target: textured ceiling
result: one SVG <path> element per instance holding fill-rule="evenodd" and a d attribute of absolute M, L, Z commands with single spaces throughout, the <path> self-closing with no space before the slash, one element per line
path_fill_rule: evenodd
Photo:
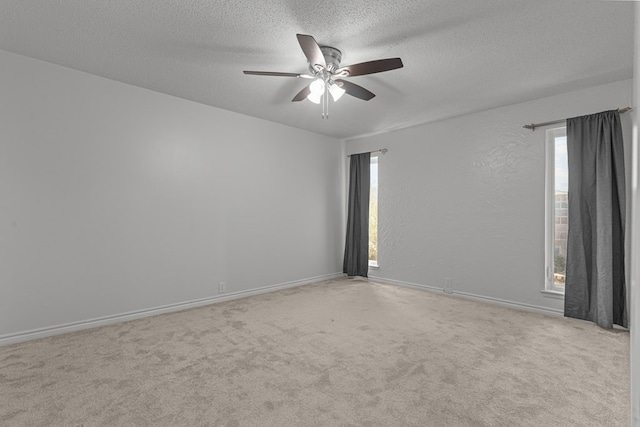
<path fill-rule="evenodd" d="M 36 58 L 145 88 L 342 139 L 349 139 L 632 77 L 633 41 L 633 2 L 573 0 L 429 0 L 343 0 L 313 1 L 285 0 L 261 1 L 239 0 L 3 0 L 0 9 L 0 49 Z M 402 57 L 404 68 L 374 75 L 354 77 L 350 80 L 369 89 L 378 96 L 367 102 L 348 96 L 330 105 L 330 120 L 321 120 L 321 107 L 306 101 L 291 104 L 290 99 L 308 82 L 302 79 L 243 75 L 242 70 L 262 70 L 307 73 L 306 59 L 296 40 L 296 33 L 312 34 L 319 43 L 339 48 L 343 53 L 342 65 L 389 57 Z"/>

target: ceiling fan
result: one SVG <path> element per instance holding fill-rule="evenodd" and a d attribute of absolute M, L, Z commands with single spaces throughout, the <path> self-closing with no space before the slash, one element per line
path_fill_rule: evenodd
<path fill-rule="evenodd" d="M 281 72 L 257 71 L 244 71 L 244 74 L 252 75 L 304 78 L 314 80 L 306 86 L 291 100 L 297 102 L 306 99 L 317 104 L 323 103 L 323 118 L 328 118 L 328 98 L 330 93 L 335 102 L 345 93 L 366 101 L 371 99 L 376 95 L 362 87 L 344 79 L 346 78 L 377 73 L 402 68 L 403 64 L 400 58 L 390 58 L 371 61 L 340 67 L 342 55 L 341 51 L 333 47 L 319 45 L 311 35 L 297 34 L 298 41 L 308 61 L 309 74 L 304 74 Z"/>

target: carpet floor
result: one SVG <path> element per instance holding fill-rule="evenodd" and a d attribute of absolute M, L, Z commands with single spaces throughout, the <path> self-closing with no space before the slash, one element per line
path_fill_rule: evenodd
<path fill-rule="evenodd" d="M 9 346 L 0 347 L 0 426 L 625 426 L 629 425 L 629 333 L 605 330 L 587 322 L 536 314 L 424 291 L 362 281 L 334 280 Z"/>

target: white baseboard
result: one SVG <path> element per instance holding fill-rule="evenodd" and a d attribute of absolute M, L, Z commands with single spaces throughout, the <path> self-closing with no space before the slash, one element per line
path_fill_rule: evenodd
<path fill-rule="evenodd" d="M 447 295 L 499 305 L 515 309 L 528 311 L 546 315 L 561 316 L 565 316 L 562 310 L 555 309 L 507 300 L 468 293 L 454 290 L 451 292 L 444 292 L 443 288 L 429 285 L 419 284 L 378 277 L 369 276 L 369 279 L 373 281 L 383 283 L 435 292 Z"/>
<path fill-rule="evenodd" d="M 8 345 L 31 340 L 92 328 L 173 312 L 207 305 L 241 298 L 319 282 L 344 277 L 342 272 L 325 275 L 247 290 L 222 294 L 210 297 L 140 310 L 64 324 L 41 328 L 0 336 L 0 346 Z"/>

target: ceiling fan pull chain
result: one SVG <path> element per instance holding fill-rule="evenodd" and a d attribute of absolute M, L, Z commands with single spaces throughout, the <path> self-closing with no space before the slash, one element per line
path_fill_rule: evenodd
<path fill-rule="evenodd" d="M 329 111 L 329 95 L 328 90 L 329 86 L 327 81 L 325 84 L 325 92 L 324 96 L 325 100 L 325 118 L 327 119 L 329 118 L 329 114 L 328 109 Z"/>
<path fill-rule="evenodd" d="M 326 118 L 326 96 L 324 96 L 325 93 L 326 95 L 326 86 L 325 84 L 323 93 L 324 92 L 322 99 L 322 119 Z"/>
<path fill-rule="evenodd" d="M 322 119 L 328 118 L 328 116 L 327 95 L 326 97 L 327 89 L 326 82 L 325 82 L 322 99 Z"/>

